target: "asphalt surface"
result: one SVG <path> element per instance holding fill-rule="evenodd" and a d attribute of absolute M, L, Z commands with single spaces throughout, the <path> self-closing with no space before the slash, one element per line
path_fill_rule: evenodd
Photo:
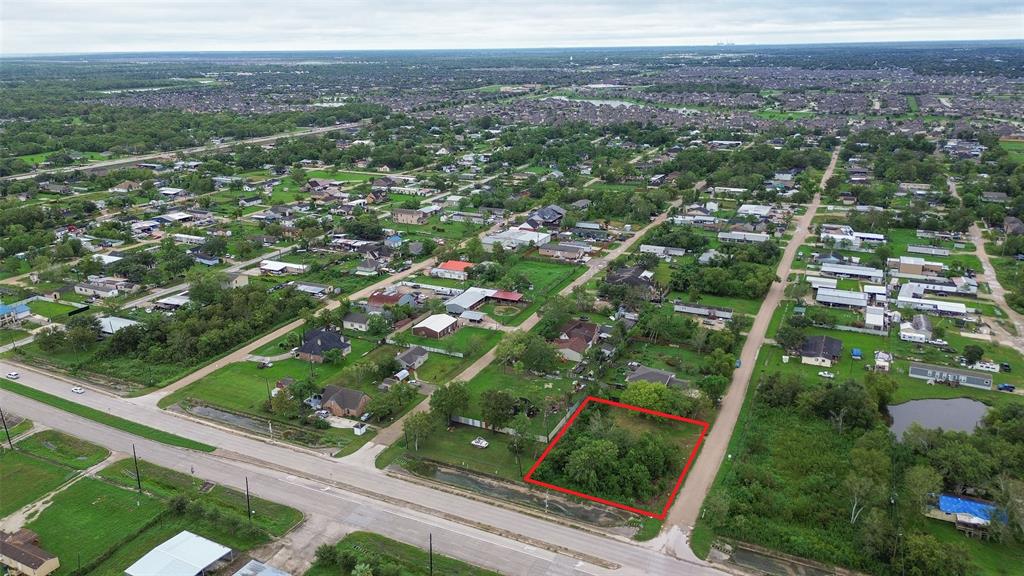
<path fill-rule="evenodd" d="M 0 389 L 4 409 L 125 454 L 135 445 L 142 459 L 203 479 L 240 489 L 247 477 L 254 495 L 297 508 L 309 517 L 338 533 L 356 529 L 370 530 L 422 547 L 429 533 L 433 533 L 436 551 L 511 575 L 687 574 L 712 575 L 725 573 L 693 557 L 686 546 L 673 546 L 684 558 L 674 558 L 664 552 L 665 546 L 644 545 L 563 525 L 558 518 L 524 513 L 519 510 L 389 476 L 364 459 L 338 460 L 309 451 L 249 436 L 92 389 L 78 396 L 70 391 L 74 381 L 0 361 L 0 372 L 21 371 L 20 383 L 114 415 L 218 447 L 212 454 L 171 447 L 128 434 Z"/>

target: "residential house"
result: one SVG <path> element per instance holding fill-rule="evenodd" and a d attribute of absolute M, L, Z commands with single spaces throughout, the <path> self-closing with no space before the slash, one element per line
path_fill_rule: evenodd
<path fill-rule="evenodd" d="M 579 260 L 585 256 L 586 251 L 582 246 L 576 245 L 570 245 L 558 243 L 548 243 L 541 246 L 538 251 L 540 255 L 559 259 L 572 260 Z"/>
<path fill-rule="evenodd" d="M 319 407 L 338 417 L 357 417 L 365 413 L 370 397 L 366 394 L 357 390 L 333 385 L 325 387 L 322 392 Z"/>
<path fill-rule="evenodd" d="M 343 328 L 347 330 L 353 330 L 361 332 L 367 332 L 369 329 L 368 322 L 370 317 L 366 314 L 357 312 L 348 312 L 343 318 Z"/>
<path fill-rule="evenodd" d="M 309 270 L 307 265 L 292 263 L 269 260 L 264 260 L 260 262 L 260 271 L 262 275 L 274 275 L 301 274 Z"/>
<path fill-rule="evenodd" d="M 839 360 L 842 349 L 842 341 L 828 336 L 812 336 L 805 339 L 800 352 L 802 363 L 812 365 L 824 367 L 830 367 Z"/>
<path fill-rule="evenodd" d="M 325 354 L 332 350 L 338 350 L 342 357 L 351 353 L 351 344 L 340 332 L 326 328 L 317 328 L 306 332 L 303 336 L 302 342 L 297 352 L 297 357 L 302 360 L 317 363 L 323 363 L 325 359 Z"/>
<path fill-rule="evenodd" d="M 368 258 L 361 261 L 358 265 L 354 273 L 359 276 L 373 276 L 379 274 L 384 263 L 372 258 Z"/>
<path fill-rule="evenodd" d="M 401 364 L 404 369 L 410 371 L 418 369 L 425 363 L 429 356 L 429 352 L 421 346 L 414 346 L 403 351 L 396 356 L 397 361 Z"/>
<path fill-rule="evenodd" d="M 656 302 L 661 300 L 664 291 L 654 282 L 654 272 L 645 270 L 638 266 L 628 266 L 613 269 L 608 271 L 605 278 L 607 284 L 615 286 L 624 286 L 635 291 L 646 300 Z"/>
<path fill-rule="evenodd" d="M 626 382 L 630 383 L 639 381 L 659 383 L 676 388 L 686 387 L 688 384 L 686 381 L 679 379 L 674 374 L 670 372 L 641 365 L 637 365 L 626 375 Z"/>
<path fill-rule="evenodd" d="M 29 576 L 45 576 L 57 570 L 60 566 L 59 557 L 41 548 L 38 536 L 34 531 L 22 528 L 16 532 L 12 533 L 0 532 L 0 566 L 6 567 L 11 574 Z"/>
<path fill-rule="evenodd" d="M 398 208 L 392 211 L 392 216 L 395 222 L 400 224 L 417 225 L 421 225 L 426 223 L 428 219 L 428 214 L 419 210 Z"/>
<path fill-rule="evenodd" d="M 901 323 L 899 336 L 901 340 L 910 342 L 923 343 L 932 339 L 932 324 L 929 318 L 923 314 L 915 314 L 910 321 Z"/>
<path fill-rule="evenodd" d="M 368 313 L 373 314 L 383 313 L 386 308 L 396 306 L 411 305 L 416 302 L 416 298 L 414 294 L 410 293 L 401 293 L 391 287 L 390 289 L 381 289 L 371 294 L 364 305 L 364 307 Z"/>
<path fill-rule="evenodd" d="M 449 260 L 430 270 L 429 275 L 433 277 L 464 281 L 468 280 L 468 270 L 474 265 L 470 262 L 453 260 Z"/>
<path fill-rule="evenodd" d="M 599 328 L 595 323 L 574 319 L 561 327 L 559 336 L 551 343 L 566 360 L 577 362 L 582 361 L 584 355 L 597 338 Z"/>

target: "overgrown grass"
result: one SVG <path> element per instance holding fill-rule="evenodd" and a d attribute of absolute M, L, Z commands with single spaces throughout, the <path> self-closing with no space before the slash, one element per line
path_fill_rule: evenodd
<path fill-rule="evenodd" d="M 73 471 L 49 462 L 43 461 L 24 453 L 8 449 L 4 448 L 0 450 L 0 484 L 3 488 L 0 497 L 0 517 L 10 514 L 41 497 L 61 485 L 74 475 Z"/>
<path fill-rule="evenodd" d="M 399 565 L 402 576 L 426 576 L 431 573 L 429 568 L 431 564 L 427 551 L 422 548 L 412 546 L 371 532 L 353 532 L 337 543 L 336 547 L 340 552 L 351 551 L 364 558 L 368 555 L 376 556 L 384 560 Z M 448 542 L 435 538 L 433 542 L 433 573 L 448 576 L 499 576 L 496 572 L 489 571 L 443 555 L 444 550 L 449 547 L 455 548 L 461 544 L 454 542 Z M 351 576 L 351 572 L 338 566 L 327 566 L 316 564 L 306 572 L 304 576 Z M 424 537 L 423 546 L 427 546 L 427 539 Z"/>

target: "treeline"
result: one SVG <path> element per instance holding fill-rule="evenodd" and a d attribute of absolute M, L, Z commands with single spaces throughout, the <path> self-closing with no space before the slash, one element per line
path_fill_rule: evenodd
<path fill-rule="evenodd" d="M 127 155 L 184 148 L 205 144 L 216 137 L 241 139 L 275 134 L 307 126 L 323 126 L 341 122 L 348 122 L 384 114 L 384 107 L 362 103 L 350 103 L 342 106 L 309 112 L 286 112 L 245 115 L 227 112 L 209 113 L 194 113 L 175 110 L 156 110 L 84 104 L 68 104 L 65 115 L 44 117 L 30 121 L 17 120 L 6 123 L 4 145 L 0 150 L 0 175 L 26 172 L 33 166 L 17 156 L 52 152 L 65 155 L 71 151 Z M 0 91 L 0 102 L 4 92 Z"/>
<path fill-rule="evenodd" d="M 100 340 L 99 323 L 95 316 L 77 315 L 70 318 L 65 331 L 52 329 L 38 333 L 36 343 L 43 352 L 74 352 L 85 353 L 102 360 L 132 359 L 152 365 L 172 364 L 181 367 L 192 366 L 221 354 L 314 307 L 315 303 L 311 298 L 290 288 L 270 294 L 264 289 L 254 286 L 231 289 L 221 288 L 219 275 L 210 275 L 193 282 L 189 295 L 192 302 L 169 316 L 158 314 L 147 317 L 142 323 L 122 328 L 108 338 Z"/>

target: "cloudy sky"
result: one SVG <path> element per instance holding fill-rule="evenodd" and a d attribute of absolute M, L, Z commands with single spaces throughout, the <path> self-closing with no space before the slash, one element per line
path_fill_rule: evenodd
<path fill-rule="evenodd" d="M 721 42 L 770 44 L 910 40 L 1018 39 L 1024 37 L 1024 2 L 1017 0 L 567 0 L 0 0 L 0 50 L 3 54 L 156 51 L 398 49 L 674 45 L 695 45 Z"/>

